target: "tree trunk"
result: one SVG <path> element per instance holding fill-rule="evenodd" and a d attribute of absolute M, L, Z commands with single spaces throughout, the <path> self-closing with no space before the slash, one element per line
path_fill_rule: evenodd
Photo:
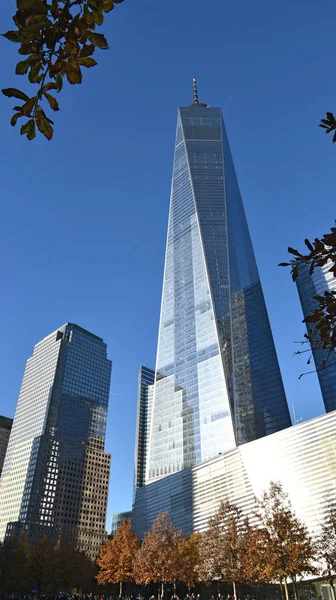
<path fill-rule="evenodd" d="M 235 600 L 239 600 L 237 598 L 236 586 L 236 582 L 234 581 L 232 582 L 233 588 L 233 595 L 235 599 Z"/>
<path fill-rule="evenodd" d="M 121 580 L 119 583 L 119 595 L 121 599 L 122 597 L 122 588 L 123 584 Z"/>
<path fill-rule="evenodd" d="M 298 600 L 297 591 L 296 582 L 293 578 L 293 590 L 294 600 Z"/>
<path fill-rule="evenodd" d="M 282 578 L 280 581 L 280 588 L 281 596 L 281 600 L 284 600 L 284 596 L 283 585 Z"/>
<path fill-rule="evenodd" d="M 161 582 L 161 600 L 163 599 L 164 595 L 164 584 L 165 583 Z"/>
<path fill-rule="evenodd" d="M 286 578 L 285 577 L 284 582 L 285 594 L 286 600 L 289 600 L 288 586 Z"/>
<path fill-rule="evenodd" d="M 331 588 L 332 596 L 332 600 L 336 600 L 335 589 L 333 579 L 330 575 L 329 583 Z"/>

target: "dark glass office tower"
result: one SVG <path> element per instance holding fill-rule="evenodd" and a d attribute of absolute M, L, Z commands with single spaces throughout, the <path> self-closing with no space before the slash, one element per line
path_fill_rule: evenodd
<path fill-rule="evenodd" d="M 151 415 L 155 376 L 155 371 L 145 366 L 141 366 L 138 378 L 138 395 L 137 414 L 136 431 L 135 454 L 135 462 L 134 485 L 135 490 L 145 484 L 146 466 L 146 460 L 148 453 L 148 446 L 150 427 L 150 421 Z"/>
<path fill-rule="evenodd" d="M 331 260 L 323 267 L 316 267 L 311 275 L 309 273 L 309 266 L 304 266 L 300 267 L 297 281 L 297 287 L 304 315 L 305 318 L 314 311 L 318 307 L 318 303 L 313 296 L 322 295 L 327 291 L 336 293 L 336 279 L 329 270 L 332 265 Z M 307 327 L 312 339 L 312 351 L 326 411 L 329 412 L 336 409 L 336 351 L 330 351 L 323 350 L 318 347 L 320 339 L 314 332 L 313 324 Z"/>
<path fill-rule="evenodd" d="M 241 444 L 288 427 L 291 422 L 266 307 L 229 145 L 220 110 L 199 102 L 195 85 L 193 105 L 178 109 L 178 115 L 162 298 L 154 389 L 146 464 L 146 483 L 211 458 Z"/>
<path fill-rule="evenodd" d="M 45 534 L 53 544 L 62 536 L 94 558 L 106 536 L 105 528 L 110 462 L 110 455 L 105 453 L 104 446 L 112 362 L 106 357 L 106 345 L 102 339 L 74 324 L 67 323 L 35 345 L 33 354 L 27 361 L 0 484 L 0 537 L 26 535 L 34 544 Z"/>

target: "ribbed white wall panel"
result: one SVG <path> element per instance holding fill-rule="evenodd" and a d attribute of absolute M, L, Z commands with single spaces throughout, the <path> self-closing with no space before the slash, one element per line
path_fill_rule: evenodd
<path fill-rule="evenodd" d="M 197 466 L 169 476 L 139 489 L 136 496 L 133 517 L 135 530 L 141 535 L 151 526 L 159 512 L 168 511 L 177 527 L 181 528 L 186 535 L 193 531 L 205 529 L 209 518 L 217 509 L 221 500 L 228 499 L 236 504 L 252 519 L 256 504 L 255 498 L 260 496 L 269 486 L 271 480 L 280 481 L 289 496 L 296 514 L 308 527 L 312 535 L 317 532 L 327 502 L 336 502 L 336 411 L 324 415 L 244 445 Z"/>

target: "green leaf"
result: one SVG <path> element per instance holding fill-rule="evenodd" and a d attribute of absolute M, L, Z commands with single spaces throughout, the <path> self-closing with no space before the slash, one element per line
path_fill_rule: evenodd
<path fill-rule="evenodd" d="M 23 61 L 21 61 L 17 63 L 15 71 L 16 74 L 25 74 L 28 70 L 30 66 L 30 59 L 26 59 Z"/>
<path fill-rule="evenodd" d="M 34 139 L 36 135 L 36 131 L 34 119 L 30 119 L 22 126 L 20 131 L 21 135 L 26 133 L 28 140 L 30 140 Z"/>
<path fill-rule="evenodd" d="M 25 101 L 29 99 L 29 96 L 21 91 L 14 88 L 4 88 L 6 89 L 2 89 L 2 93 L 9 98 L 14 97 Z"/>
<path fill-rule="evenodd" d="M 22 117 L 23 115 L 21 111 L 16 113 L 12 116 L 10 123 L 13 126 L 15 126 L 17 122 L 18 118 Z"/>
<path fill-rule="evenodd" d="M 52 110 L 57 111 L 59 110 L 59 106 L 57 100 L 53 96 L 46 92 L 44 94 Z"/>
<path fill-rule="evenodd" d="M 40 132 L 49 140 L 52 138 L 53 134 L 53 129 L 43 110 L 40 106 L 38 106 L 35 113 L 35 118 L 37 126 Z"/>
<path fill-rule="evenodd" d="M 60 92 L 63 86 L 63 78 L 61 74 L 59 73 L 57 73 L 55 77 L 55 79 L 57 87 L 57 91 Z"/>
<path fill-rule="evenodd" d="M 35 96 L 31 98 L 22 106 L 22 113 L 26 116 L 30 116 L 30 114 L 35 104 L 37 97 Z"/>
<path fill-rule="evenodd" d="M 79 57 L 77 60 L 78 64 L 79 64 L 88 68 L 95 66 L 97 64 L 96 60 L 90 57 Z"/>
<path fill-rule="evenodd" d="M 69 83 L 73 84 L 77 84 L 81 83 L 82 79 L 82 76 L 80 68 L 77 62 L 73 60 L 72 60 L 67 63 L 66 70 L 66 75 L 69 82 Z"/>
<path fill-rule="evenodd" d="M 15 31 L 11 30 L 1 35 L 10 41 L 15 42 L 20 42 L 21 40 L 21 36 L 19 32 L 20 31 Z"/>
<path fill-rule="evenodd" d="M 107 41 L 104 35 L 92 32 L 89 32 L 88 37 L 94 46 L 98 47 L 102 49 L 109 49 L 109 46 Z"/>

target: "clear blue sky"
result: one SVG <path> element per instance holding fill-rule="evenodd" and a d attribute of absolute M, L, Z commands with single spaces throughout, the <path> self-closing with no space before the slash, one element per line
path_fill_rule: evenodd
<path fill-rule="evenodd" d="M 126 0 L 107 16 L 104 30 L 110 42 L 110 51 L 98 51 L 99 66 L 85 72 L 82 86 L 67 86 L 59 96 L 61 111 L 55 115 L 55 136 L 52 143 L 40 138 L 30 143 L 8 124 L 11 113 L 12 100 L 0 97 L 1 196 L 0 249 L 1 272 L 0 414 L 13 416 L 26 360 L 36 342 L 68 320 L 76 323 L 105 338 L 113 368 L 106 448 L 112 455 L 108 526 L 112 512 L 130 509 L 132 494 L 137 377 L 140 364 L 154 367 L 177 108 L 192 101 L 191 76 L 197 74 L 200 100 L 223 109 L 275 339 L 289 404 L 295 403 L 296 415 L 307 419 L 322 412 L 321 397 L 315 374 L 297 380 L 305 365 L 301 359 L 293 356 L 294 342 L 303 336 L 302 317 L 296 289 L 287 271 L 276 266 L 287 257 L 287 245 L 301 246 L 305 237 L 320 236 L 334 224 L 336 148 L 316 125 L 327 110 L 336 110 L 335 56 L 336 48 L 335 30 L 336 10 L 334 0 L 284 0 L 280 4 L 267 0 L 169 0 Z M 17 46 L 1 39 L 1 85 L 29 89 L 24 79 L 14 75 Z M 2 29 L 10 29 L 14 0 L 2 5 Z"/>

